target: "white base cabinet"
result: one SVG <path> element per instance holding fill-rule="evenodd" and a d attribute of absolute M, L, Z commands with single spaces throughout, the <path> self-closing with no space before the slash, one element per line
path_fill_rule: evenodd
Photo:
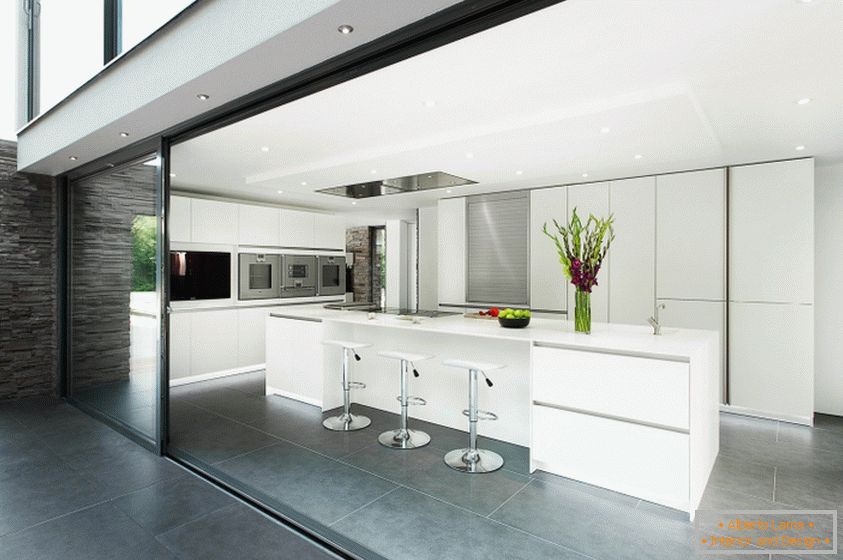
<path fill-rule="evenodd" d="M 316 406 L 322 407 L 324 398 L 323 352 L 335 348 L 323 346 L 322 323 L 303 320 L 274 317 L 266 317 L 266 334 L 264 342 L 266 346 L 266 395 L 277 394 Z M 340 387 L 336 385 L 334 393 L 340 394 Z"/>
<path fill-rule="evenodd" d="M 177 385 L 261 369 L 265 362 L 265 338 L 266 318 L 274 308 L 214 309 L 181 310 L 170 314 L 170 385 Z"/>
<path fill-rule="evenodd" d="M 682 359 L 537 346 L 533 347 L 531 434 L 531 469 L 540 469 L 688 512 L 692 520 L 719 450 L 718 348 L 715 340 L 711 338 L 706 350 Z"/>
<path fill-rule="evenodd" d="M 689 511 L 689 438 L 687 434 L 650 428 L 641 425 L 541 406 L 533 406 L 532 420 L 535 426 L 531 449 L 534 466 L 539 469 L 685 511 Z"/>

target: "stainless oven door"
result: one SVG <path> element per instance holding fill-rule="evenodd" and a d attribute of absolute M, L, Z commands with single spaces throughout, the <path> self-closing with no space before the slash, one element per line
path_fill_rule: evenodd
<path fill-rule="evenodd" d="M 311 297 L 317 295 L 317 260 L 315 256 L 303 255 L 284 255 L 282 261 L 283 272 L 282 277 L 281 297 Z"/>
<path fill-rule="evenodd" d="M 345 257 L 337 256 L 318 256 L 318 295 L 344 295 L 346 291 L 346 282 Z"/>
<path fill-rule="evenodd" d="M 258 299 L 268 299 L 280 297 L 280 256 L 268 254 L 240 253 L 239 258 L 239 299 L 243 300 Z"/>

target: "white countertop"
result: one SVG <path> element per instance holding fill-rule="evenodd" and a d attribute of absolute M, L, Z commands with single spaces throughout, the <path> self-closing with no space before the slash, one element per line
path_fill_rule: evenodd
<path fill-rule="evenodd" d="M 719 344 L 719 334 L 715 331 L 663 328 L 660 336 L 652 335 L 652 327 L 646 326 L 594 323 L 590 335 L 574 332 L 573 321 L 532 318 L 529 326 L 522 329 L 503 328 L 494 320 L 467 318 L 461 315 L 452 315 L 435 318 L 415 317 L 417 323 L 387 314 L 376 313 L 374 319 L 369 319 L 366 312 L 326 309 L 319 305 L 299 305 L 269 314 L 271 318 L 285 318 L 394 328 L 427 332 L 520 341 L 533 344 L 557 346 L 567 348 L 671 359 L 688 359 L 710 344 Z"/>

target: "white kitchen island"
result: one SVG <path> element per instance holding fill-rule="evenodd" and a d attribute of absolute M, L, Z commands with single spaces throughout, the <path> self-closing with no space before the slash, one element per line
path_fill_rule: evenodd
<path fill-rule="evenodd" d="M 535 318 L 527 329 L 503 329 L 494 321 L 466 318 L 459 315 L 409 321 L 392 315 L 326 309 L 308 304 L 271 314 L 267 321 L 266 392 L 296 399 L 329 410 L 341 406 L 340 349 L 320 344 L 327 339 L 353 340 L 373 345 L 359 352 L 363 360 L 353 363 L 353 380 L 365 383 L 368 388 L 352 392 L 353 402 L 397 413 L 399 373 L 396 362 L 378 357 L 378 351 L 398 350 L 435 356 L 416 364 L 421 376 L 410 380 L 410 394 L 424 398 L 429 404 L 411 408 L 411 417 L 466 431 L 468 373 L 442 365 L 442 360 L 452 358 L 504 364 L 506 368 L 489 373 L 495 386 L 480 385 L 480 408 L 498 414 L 498 422 L 480 422 L 479 434 L 530 448 L 530 470 L 539 469 L 693 513 L 700 501 L 719 448 L 719 335 L 713 331 L 667 329 L 655 337 L 649 327 L 595 324 L 591 335 L 575 333 L 570 322 Z"/>

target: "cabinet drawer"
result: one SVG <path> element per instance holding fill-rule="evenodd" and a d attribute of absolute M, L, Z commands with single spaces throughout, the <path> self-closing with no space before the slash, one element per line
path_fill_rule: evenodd
<path fill-rule="evenodd" d="M 539 406 L 532 406 L 532 428 L 531 457 L 535 466 L 542 470 L 602 487 L 685 511 L 689 511 L 689 436 L 681 433 Z"/>
<path fill-rule="evenodd" d="M 682 429 L 689 428 L 689 363 L 543 347 L 535 347 L 533 351 L 533 400 L 553 405 Z"/>

